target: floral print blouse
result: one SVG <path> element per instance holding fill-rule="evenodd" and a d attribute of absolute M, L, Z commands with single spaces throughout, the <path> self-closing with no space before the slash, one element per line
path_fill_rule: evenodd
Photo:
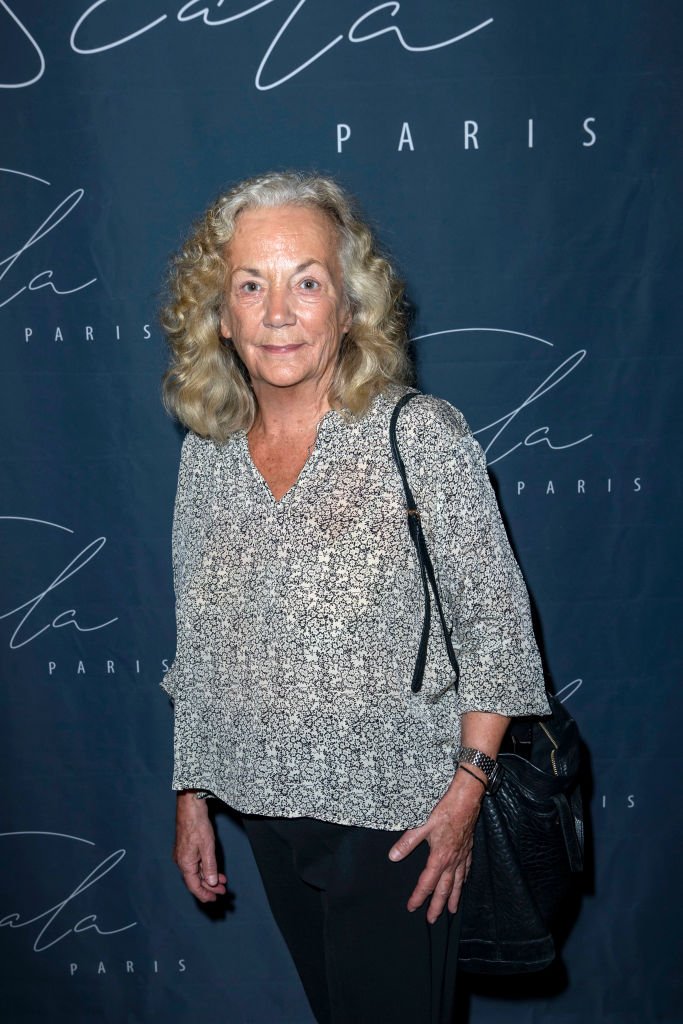
<path fill-rule="evenodd" d="M 237 431 L 222 445 L 188 431 L 182 446 L 173 521 L 172 550 L 177 626 L 177 655 L 161 683 L 174 704 L 174 789 L 196 788 L 210 792 L 238 811 L 285 817 L 309 816 L 338 823 L 397 830 L 422 824 L 453 778 L 453 755 L 460 741 L 460 714 L 473 709 L 515 716 L 549 713 L 541 663 L 533 632 L 527 590 L 507 538 L 487 472 L 485 454 L 458 408 L 435 396 L 419 395 L 401 411 L 397 435 L 433 561 L 460 668 L 457 693 L 437 615 L 433 616 L 423 688 L 414 694 L 410 686 L 423 618 L 423 594 L 417 562 L 407 525 L 403 488 L 389 449 L 389 419 L 403 387 L 376 396 L 364 417 L 352 418 L 332 409 L 321 419 L 314 447 L 294 486 L 277 502 L 251 459 L 245 431 Z"/>

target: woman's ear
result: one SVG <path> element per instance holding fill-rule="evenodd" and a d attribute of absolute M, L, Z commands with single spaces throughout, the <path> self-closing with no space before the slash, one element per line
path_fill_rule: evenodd
<path fill-rule="evenodd" d="M 342 331 L 344 335 L 348 334 L 352 326 L 353 322 L 353 310 L 350 302 L 347 301 L 346 306 L 346 310 L 344 318 L 342 322 Z"/>

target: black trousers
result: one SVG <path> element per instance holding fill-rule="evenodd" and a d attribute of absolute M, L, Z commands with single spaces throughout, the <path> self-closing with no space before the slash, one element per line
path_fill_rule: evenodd
<path fill-rule="evenodd" d="M 273 913 L 290 951 L 318 1024 L 452 1024 L 460 914 L 451 915 L 446 907 L 433 926 L 426 921 L 427 902 L 411 914 L 405 905 L 427 860 L 429 848 L 425 840 L 406 858 L 396 864 L 388 860 L 388 851 L 402 833 L 329 823 L 310 818 L 273 818 L 243 814 L 244 824 Z"/>

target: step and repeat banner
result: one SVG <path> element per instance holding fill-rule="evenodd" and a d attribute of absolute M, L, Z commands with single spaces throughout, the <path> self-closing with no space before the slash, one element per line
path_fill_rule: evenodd
<path fill-rule="evenodd" d="M 420 386 L 460 407 L 483 446 L 509 535 L 529 588 L 547 678 L 579 721 L 586 744 L 589 854 L 581 907 L 555 966 L 542 976 L 494 985 L 462 978 L 460 1018 L 473 1024 L 672 1024 L 683 1021 L 679 781 L 681 773 L 681 370 L 682 8 L 672 0 L 562 4 L 541 0 L 346 0 L 58 0 L 0 0 L 0 337 L 3 360 L 0 531 L 3 572 L 0 613 L 2 805 L 0 827 L 0 952 L 6 1022 L 163 1022 L 167 1024 L 308 1024 L 312 1019 L 288 954 L 273 924 L 240 822 L 222 808 L 216 818 L 232 896 L 220 910 L 195 905 L 172 863 L 171 708 L 158 683 L 174 656 L 171 520 L 182 431 L 161 409 L 160 379 L 168 356 L 157 319 L 167 258 L 207 203 L 227 184 L 268 169 L 305 168 L 332 174 L 356 195 L 404 275 L 415 314 L 412 330 Z"/>

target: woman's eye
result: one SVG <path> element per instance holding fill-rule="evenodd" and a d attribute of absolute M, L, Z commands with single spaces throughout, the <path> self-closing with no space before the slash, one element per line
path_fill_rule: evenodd
<path fill-rule="evenodd" d="M 251 281 L 247 281 L 240 286 L 240 290 L 249 293 L 254 293 L 258 290 L 259 286 L 257 282 Z"/>
<path fill-rule="evenodd" d="M 304 279 L 300 284 L 303 290 L 315 290 L 319 288 L 319 284 L 316 280 L 312 279 Z"/>

